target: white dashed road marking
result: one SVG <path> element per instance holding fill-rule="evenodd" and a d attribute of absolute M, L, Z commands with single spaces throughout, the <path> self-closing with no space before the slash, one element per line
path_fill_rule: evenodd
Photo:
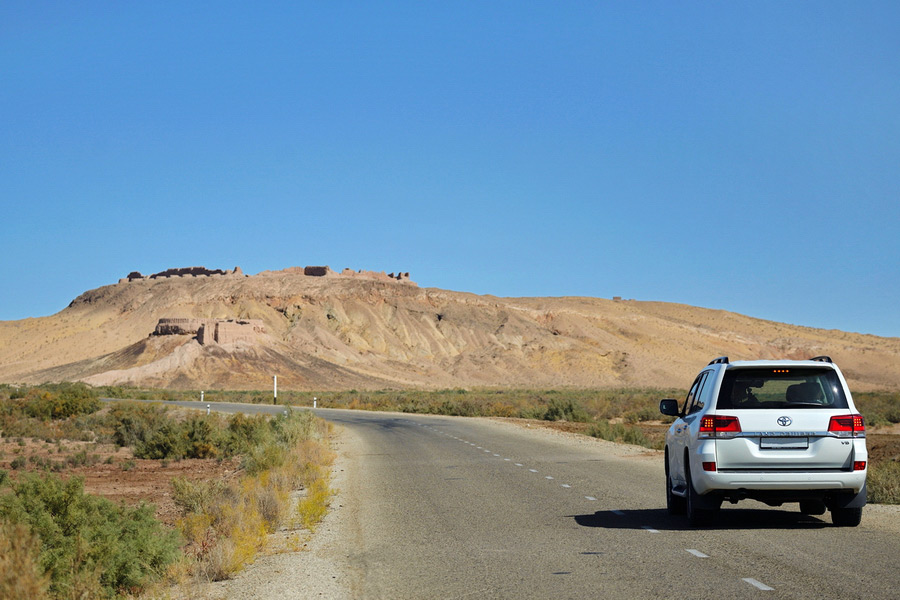
<path fill-rule="evenodd" d="M 771 591 L 775 589 L 762 583 L 755 579 L 751 578 L 743 578 L 742 580 L 747 583 L 763 591 Z"/>
<path fill-rule="evenodd" d="M 539 472 L 535 469 L 529 469 L 530 472 L 536 473 Z"/>
<path fill-rule="evenodd" d="M 548 475 L 548 476 L 544 477 L 549 480 L 553 480 L 554 479 L 553 477 Z"/>
<path fill-rule="evenodd" d="M 686 551 L 691 554 L 699 558 L 709 558 L 709 556 L 695 549 L 687 549 Z"/>
<path fill-rule="evenodd" d="M 566 488 L 570 488 L 572 487 L 568 484 L 561 484 L 561 487 Z"/>
<path fill-rule="evenodd" d="M 585 500 L 586 499 L 590 501 L 595 501 L 598 500 L 594 497 L 590 496 L 585 496 Z"/>

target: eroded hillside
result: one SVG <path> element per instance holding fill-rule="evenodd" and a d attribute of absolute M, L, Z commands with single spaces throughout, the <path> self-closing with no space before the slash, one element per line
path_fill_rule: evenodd
<path fill-rule="evenodd" d="M 798 327 L 756 319 L 732 313 L 673 304 L 588 298 L 501 298 L 418 287 L 408 281 L 408 275 L 386 277 L 328 272 L 316 277 L 296 268 L 248 276 L 238 272 L 152 278 L 138 277 L 83 293 L 61 312 L 48 317 L 0 323 L 0 381 L 31 383 L 64 380 L 83 380 L 96 385 L 119 384 L 183 388 L 266 388 L 277 374 L 280 386 L 297 389 L 488 386 L 592 387 L 645 386 L 684 387 L 702 364 L 721 354 L 737 359 L 800 358 L 828 353 L 839 363 L 857 389 L 900 388 L 900 339 Z M 161 318 L 228 321 L 254 320 L 260 333 L 223 343 L 191 333 L 152 336 Z"/>

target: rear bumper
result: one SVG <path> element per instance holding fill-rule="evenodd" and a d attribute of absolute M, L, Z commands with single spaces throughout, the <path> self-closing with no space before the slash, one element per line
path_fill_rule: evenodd
<path fill-rule="evenodd" d="M 724 471 L 708 472 L 691 470 L 695 490 L 700 494 L 716 491 L 731 492 L 746 490 L 748 498 L 760 495 L 751 492 L 772 492 L 776 495 L 795 492 L 822 491 L 843 492 L 857 494 L 865 485 L 867 470 L 857 471 L 772 472 L 747 471 L 733 472 Z M 809 496 L 816 495 L 800 493 L 796 496 Z"/>

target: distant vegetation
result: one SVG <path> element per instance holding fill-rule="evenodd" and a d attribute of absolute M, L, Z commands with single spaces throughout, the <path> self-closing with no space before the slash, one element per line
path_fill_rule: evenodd
<path fill-rule="evenodd" d="M 475 388 L 477 389 L 345 391 L 303 392 L 279 391 L 278 404 L 311 406 L 314 397 L 320 407 L 359 409 L 462 416 L 510 417 L 574 423 L 573 429 L 598 438 L 659 449 L 663 448 L 665 425 L 672 419 L 661 416 L 658 410 L 659 400 L 666 397 L 684 399 L 685 389 L 562 389 L 556 390 Z M 900 392 L 859 392 L 854 394 L 854 400 L 870 427 L 900 423 Z M 894 461 L 870 462 L 869 493 L 872 502 L 900 504 L 900 463 Z M 100 388 L 100 393 L 109 397 L 178 400 L 199 400 L 199 391 L 144 390 L 129 388 Z M 212 391 L 205 391 L 205 400 L 210 401 L 258 403 L 273 403 L 272 391 Z"/>
<path fill-rule="evenodd" d="M 103 409 L 99 391 L 79 383 L 28 387 L 0 386 L 0 431 L 4 438 L 38 438 L 48 447 L 63 440 L 103 442 L 131 448 L 137 458 L 159 459 L 162 464 L 187 458 L 241 457 L 240 473 L 227 481 L 195 482 L 184 479 L 173 480 L 173 496 L 182 513 L 176 530 L 167 529 L 155 519 L 153 506 L 124 507 L 84 492 L 82 477 L 62 478 L 54 472 L 71 466 L 97 463 L 86 451 L 78 452 L 63 462 L 19 455 L 10 463 L 15 472 L 0 471 L 0 598 L 108 598 L 133 595 L 165 576 L 197 575 L 207 581 L 224 578 L 243 567 L 265 546 L 268 534 L 285 524 L 296 523 L 312 530 L 326 511 L 331 495 L 329 484 L 332 455 L 328 447 L 329 425 L 309 412 L 289 410 L 273 419 L 263 416 L 190 414 L 177 418 L 164 406 L 140 403 L 116 403 Z M 292 491 L 305 488 L 305 497 L 292 503 Z M 123 472 L 134 466 L 134 460 L 122 463 Z M 28 466 L 43 472 L 17 473 Z"/>

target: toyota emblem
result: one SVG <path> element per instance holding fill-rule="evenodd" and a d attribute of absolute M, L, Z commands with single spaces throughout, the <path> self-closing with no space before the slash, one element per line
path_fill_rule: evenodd
<path fill-rule="evenodd" d="M 786 416 L 782 416 L 777 419 L 778 426 L 779 425 L 783 427 L 786 427 L 792 424 L 792 420 L 790 417 Z"/>

